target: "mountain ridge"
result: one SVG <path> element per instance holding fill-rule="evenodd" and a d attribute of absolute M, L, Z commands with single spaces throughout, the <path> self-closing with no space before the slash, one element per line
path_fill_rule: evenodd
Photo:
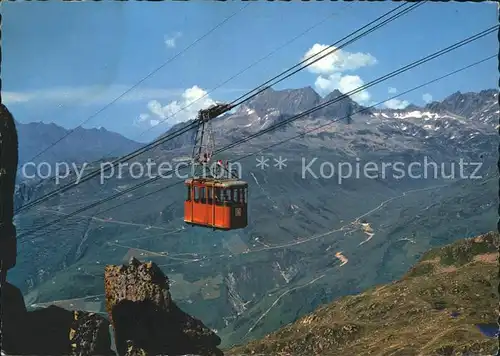
<path fill-rule="evenodd" d="M 34 163 L 46 162 L 52 165 L 58 162 L 63 162 L 79 164 L 86 163 L 101 159 L 110 153 L 117 155 L 124 155 L 142 146 L 142 144 L 129 139 L 115 132 L 109 131 L 104 128 L 92 128 L 88 129 L 80 127 L 70 130 L 54 123 L 33 122 L 29 123 L 21 123 L 16 121 L 16 127 L 18 131 L 20 145 L 19 146 L 19 167 L 26 163 L 34 158 Z M 33 158 L 45 150 L 39 157 Z"/>
<path fill-rule="evenodd" d="M 315 112 L 286 125 L 286 128 L 279 128 L 281 132 L 287 131 L 301 133 L 309 126 L 311 131 L 316 126 L 327 126 L 330 120 L 344 124 L 357 124 L 363 132 L 377 125 L 368 126 L 373 119 L 385 119 L 388 126 L 401 126 L 403 118 L 407 123 L 412 124 L 419 120 L 420 131 L 429 129 L 426 121 L 434 121 L 438 119 L 444 119 L 476 131 L 480 128 L 498 126 L 498 121 L 495 117 L 495 106 L 498 110 L 498 90 L 488 89 L 477 93 L 468 93 L 462 94 L 458 92 L 450 95 L 440 102 L 436 101 L 421 107 L 410 103 L 405 109 L 372 108 L 368 109 L 353 101 L 350 97 L 346 97 Z M 221 117 L 214 119 L 213 124 L 216 140 L 222 144 L 231 143 L 249 134 L 253 134 L 259 131 L 320 104 L 343 95 L 340 91 L 336 90 L 322 98 L 310 87 L 305 88 L 280 90 L 267 89 L 239 107 L 233 114 L 226 114 Z M 194 144 L 194 132 L 190 131 L 162 145 L 163 150 L 179 149 Z M 194 122 L 188 121 L 174 126 L 160 137 L 164 137 Z M 461 120 L 464 114 L 475 119 L 465 122 Z M 308 135 L 315 135 L 314 130 Z M 483 122 L 486 117 L 490 119 Z"/>

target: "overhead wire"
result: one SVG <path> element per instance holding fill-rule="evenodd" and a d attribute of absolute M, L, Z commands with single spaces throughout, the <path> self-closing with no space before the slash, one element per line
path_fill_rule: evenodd
<path fill-rule="evenodd" d="M 357 88 L 334 99 L 330 100 L 280 122 L 256 133 L 248 136 L 215 151 L 214 154 L 218 154 L 250 140 L 312 113 L 332 104 L 344 99 L 365 89 L 416 67 L 479 39 L 491 33 L 500 27 L 498 24 L 436 52 L 381 77 Z M 103 204 L 125 194 L 145 186 L 154 181 L 162 178 L 157 176 L 129 188 L 119 193 L 113 195 L 100 201 L 81 208 L 72 213 L 68 214 L 66 218 L 79 214 L 82 212 Z M 28 236 L 40 230 L 51 226 L 65 220 L 61 218 L 48 223 L 27 233 L 19 235 L 19 238 Z M 184 182 L 180 181 L 144 195 L 139 198 L 158 193 L 158 192 L 183 183 Z M 489 58 L 458 70 L 461 71 L 492 58 Z M 136 200 L 137 198 L 132 200 L 126 201 L 123 205 Z M 116 208 L 121 205 L 118 205 L 100 213 Z M 398 97 L 403 94 L 398 94 L 390 99 Z M 443 77 L 444 78 L 457 72 L 456 71 Z M 330 124 L 335 122 L 339 120 L 332 120 Z M 297 136 L 303 136 L 303 133 Z M 439 78 L 433 81 L 440 80 Z M 362 111 L 366 110 L 365 107 Z M 428 83 L 422 85 L 428 85 Z"/>
<path fill-rule="evenodd" d="M 119 100 L 136 88 L 141 84 L 154 75 L 174 60 L 207 37 L 212 33 L 221 27 L 231 19 L 250 5 L 250 3 L 247 3 L 208 31 L 202 36 L 197 39 L 181 51 L 176 54 L 163 63 L 118 96 L 103 107 L 80 123 L 75 129 L 70 130 L 57 140 L 34 156 L 28 161 L 32 161 L 59 143 L 74 132 L 78 128 L 97 116 Z"/>
<path fill-rule="evenodd" d="M 136 227 L 134 228 L 150 231 L 150 233 L 143 232 L 141 235 L 136 233 L 123 239 L 116 240 L 115 242 L 127 242 L 147 240 L 161 237 L 178 233 L 186 229 L 185 225 L 175 229 L 159 228 L 152 226 L 150 228 L 143 226 L 138 226 L 133 223 L 127 224 L 123 221 L 118 222 L 113 220 L 109 221 L 104 221 L 105 219 L 95 216 L 93 217 L 89 216 L 75 215 L 68 219 L 75 219 L 74 221 L 66 220 L 67 223 L 71 223 L 69 227 L 65 226 L 58 229 L 57 232 L 63 235 L 69 233 L 76 233 L 79 229 L 78 224 L 83 224 L 85 227 L 80 228 L 84 231 L 89 228 L 89 224 L 91 220 L 97 225 L 96 229 L 105 228 L 107 224 L 114 225 L 113 229 L 117 229 L 116 225 L 125 228 Z M 164 231 L 160 233 L 153 233 L 159 230 Z M 23 230 L 19 229 L 18 232 L 22 234 Z M 65 213 L 57 215 L 65 215 Z"/>
<path fill-rule="evenodd" d="M 392 21 L 422 5 L 429 0 L 425 0 L 414 4 L 389 18 L 345 43 L 339 45 L 340 42 L 390 14 L 391 13 L 410 3 L 404 3 L 382 15 L 376 19 L 319 52 L 311 56 L 287 70 L 272 78 L 262 85 L 248 92 L 256 92 L 245 98 L 246 95 L 241 96 L 229 104 L 233 108 L 250 100 L 271 86 L 265 84 L 268 84 L 275 79 L 299 66 L 299 68 L 282 78 L 277 80 L 273 85 L 282 81 L 302 70 L 308 67 L 327 56 L 337 51 L 387 24 Z M 131 153 L 117 159 L 110 163 L 109 169 L 113 169 L 118 165 L 138 156 L 170 140 L 180 136 L 198 126 L 198 122 L 194 121 L 174 132 L 169 132 L 158 140 L 146 145 Z M 64 192 L 75 187 L 75 182 L 71 182 L 46 194 L 18 208 L 15 212 L 17 214 L 30 208 L 46 201 L 54 196 Z M 98 176 L 107 170 L 97 169 L 81 178 L 77 184 L 80 184 L 88 180 Z M 332 48 L 330 51 L 313 60 L 311 59 L 327 50 L 328 48 Z M 301 63 L 305 65 L 300 67 Z"/>
<path fill-rule="evenodd" d="M 402 92 L 389 98 L 354 112 L 351 115 L 358 114 L 365 112 L 391 100 L 395 99 L 402 96 L 426 86 L 434 83 L 451 76 L 483 63 L 494 58 L 498 57 L 498 54 L 494 54 L 483 59 L 475 62 L 439 77 Z M 307 134 L 321 129 L 330 126 L 335 123 L 342 120 L 347 119 L 350 115 L 345 116 L 337 119 L 332 120 L 327 123 L 302 132 L 289 138 L 283 140 L 268 146 L 264 148 L 252 153 L 238 158 L 239 160 L 247 158 L 262 152 L 269 149 L 298 138 L 303 137 Z"/>
<path fill-rule="evenodd" d="M 248 136 L 228 145 L 221 149 L 215 151 L 214 154 L 218 154 L 261 135 L 274 130 L 300 118 L 322 109 L 327 106 L 344 99 L 365 89 L 404 72 L 447 53 L 463 46 L 471 42 L 479 39 L 491 33 L 500 26 L 496 25 L 486 30 L 480 32 L 456 43 L 450 46 L 409 64 L 399 69 L 379 78 L 357 88 L 347 93 L 291 117 L 256 133 Z M 163 177 L 156 176 L 111 196 L 77 210 L 76 214 L 87 210 L 147 185 Z M 46 223 L 42 228 L 48 227 Z M 70 212 L 68 217 L 72 216 Z M 177 184 L 183 183 L 179 181 Z M 53 222 L 58 223 L 59 221 Z"/>
<path fill-rule="evenodd" d="M 333 44 L 326 47 L 320 51 L 305 59 L 288 69 L 273 77 L 264 83 L 229 103 L 230 107 L 235 107 L 253 98 L 271 86 L 268 84 L 292 70 L 307 62 L 312 62 L 288 75 L 271 85 L 274 85 L 286 79 L 314 63 L 342 48 L 334 48 L 349 37 L 357 33 L 402 7 L 407 6 L 407 3 L 403 3 L 397 7 L 385 13 L 369 23 L 339 40 Z M 278 50 L 286 46 L 312 29 L 327 20 L 331 16 L 330 14 L 327 18 L 309 28 L 297 36 L 280 47 L 274 50 L 264 57 L 263 57 L 216 87 L 212 91 L 223 85 L 249 69 L 258 63 L 267 58 Z M 385 21 L 369 31 L 363 34 L 363 36 L 381 27 L 403 15 L 417 7 L 422 5 L 426 0 L 418 4 L 414 4 L 410 8 L 403 11 L 396 16 Z M 208 96 L 210 92 L 209 92 L 204 95 L 170 116 L 160 120 L 156 126 L 164 122 L 178 113 L 204 97 Z M 313 61 L 313 58 L 328 50 L 332 50 Z M 352 41 L 353 42 L 362 37 L 358 37 Z M 250 95 L 249 99 L 245 97 Z M 151 127 L 146 132 L 152 129 Z"/>
<path fill-rule="evenodd" d="M 335 233 L 335 232 L 344 231 L 344 228 L 356 221 L 358 221 L 361 217 L 374 211 L 374 208 L 371 211 L 360 216 L 359 216 L 350 223 L 339 228 L 327 231 L 320 234 L 311 236 L 307 238 L 294 241 L 296 242 L 279 245 L 268 246 L 264 248 L 231 254 L 214 254 L 206 255 L 203 253 L 198 252 L 171 254 L 163 254 L 152 251 L 141 249 L 144 251 L 155 256 L 163 258 L 169 258 L 175 260 L 179 260 L 182 262 L 177 262 L 158 265 L 158 267 L 171 267 L 191 264 L 197 262 L 201 262 L 201 266 L 216 259 L 231 257 L 235 255 L 240 255 L 248 253 L 257 253 L 282 248 L 288 247 L 309 242 Z M 424 190 L 431 190 L 447 186 L 445 185 L 440 185 L 438 186 L 428 187 L 421 189 L 407 191 L 401 195 L 390 199 L 389 201 L 399 197 L 401 197 L 411 192 L 416 192 Z M 441 79 L 445 77 L 466 69 L 474 65 L 472 64 L 468 66 L 448 74 L 446 76 L 440 77 Z M 197 258 L 183 259 L 174 257 L 182 255 L 190 255 Z M 93 296 L 87 296 L 73 299 L 71 300 L 84 299 L 99 296 L 101 295 L 95 295 Z M 477 64 L 475 65 L 497 56 L 495 55 L 475 63 Z M 482 184 L 497 178 L 491 178 L 480 184 Z M 437 79 L 420 86 L 418 87 L 429 84 Z M 416 87 L 410 90 L 410 91 L 418 89 Z M 95 277 L 101 277 L 101 275 L 95 275 Z M 121 246 L 117 245 L 117 247 L 124 247 L 126 246 Z M 129 248 L 136 249 L 134 246 Z M 203 255 L 201 258 L 197 257 Z M 382 203 L 378 206 L 381 207 Z"/>
<path fill-rule="evenodd" d="M 499 55 L 495 54 L 448 73 L 444 75 L 426 82 L 410 89 L 393 96 L 385 100 L 372 105 L 368 107 L 362 109 L 353 114 L 359 113 L 363 112 L 380 105 L 391 100 L 402 96 L 419 89 L 423 87 L 434 83 L 483 63 L 494 58 Z M 295 136 L 266 147 L 263 149 L 246 156 L 245 157 L 251 156 L 268 149 L 284 143 L 299 137 L 303 137 L 305 134 L 319 130 L 324 127 L 330 126 L 336 122 L 346 118 L 348 117 L 346 115 L 345 117 L 334 120 L 335 122 L 329 122 L 326 124 L 306 131 L 300 134 Z M 166 266 L 183 265 L 187 263 L 200 261 L 204 262 L 204 259 L 194 259 L 194 260 L 162 265 L 162 266 Z M 165 187 L 150 194 L 153 194 L 166 189 L 169 187 Z M 116 206 L 109 209 L 108 210 L 114 209 L 120 206 Z M 135 200 L 143 198 L 144 196 L 136 198 Z"/>
<path fill-rule="evenodd" d="M 354 114 L 362 113 L 363 111 L 367 111 L 389 101 L 410 93 L 427 86 L 474 67 L 499 56 L 496 54 L 492 55 L 462 67 L 458 69 L 409 89 L 382 101 L 357 111 Z M 320 130 L 323 128 L 330 126 L 339 121 L 347 118 L 349 116 L 345 116 L 331 121 L 325 124 L 305 131 L 301 133 L 268 146 L 264 148 L 242 157 L 237 158 L 240 159 L 244 159 L 269 149 L 290 141 L 297 138 L 302 137 L 309 133 Z M 168 186 L 147 194 L 150 195 L 158 193 L 171 187 L 172 186 Z M 422 188 L 424 190 L 428 190 L 441 187 L 445 185 L 440 185 L 438 186 Z M 121 206 L 126 205 L 126 202 L 108 209 L 109 210 L 113 210 Z M 319 235 L 312 238 L 316 238 L 331 233 L 330 231 Z M 208 258 L 213 258 L 220 255 L 212 255 Z M 136 200 L 142 199 L 143 196 L 133 199 Z M 415 192 L 420 190 L 411 190 L 410 192 Z M 279 247 L 281 246 L 271 246 L 271 248 Z M 373 210 L 369 211 L 373 213 Z M 310 241 L 308 239 L 304 241 Z M 199 256 L 201 253 L 197 253 Z M 365 214 L 360 217 L 367 215 Z M 495 178 L 490 178 L 491 180 Z M 357 220 L 359 220 L 359 216 Z M 261 251 L 259 250 L 255 252 Z"/>
<path fill-rule="evenodd" d="M 197 102 L 206 97 L 229 82 L 247 71 L 266 59 L 270 57 L 277 52 L 282 49 L 289 45 L 312 30 L 325 22 L 333 16 L 338 14 L 338 12 L 334 11 L 320 21 L 314 24 L 282 45 L 276 48 L 267 54 L 230 77 L 207 92 L 202 96 L 184 106 L 177 111 L 170 115 L 164 118 L 159 120 L 155 125 L 150 127 L 141 133 L 136 139 L 140 137 L 146 133 L 157 127 L 169 119 L 174 117 L 181 112 L 185 110 L 193 105 Z M 112 156 L 113 151 L 112 151 L 103 156 L 107 157 Z"/>
<path fill-rule="evenodd" d="M 405 72 L 429 61 L 439 57 L 472 42 L 492 33 L 499 28 L 498 24 L 487 29 L 434 53 L 414 62 L 411 63 L 397 70 L 387 74 L 337 97 L 289 118 L 281 121 L 275 125 L 248 136 L 240 140 L 223 147 L 225 151 L 241 143 L 245 142 L 263 134 L 274 130 L 298 119 L 320 110 L 332 104 L 345 99 L 352 95 L 356 94 L 386 80 Z M 217 150 L 213 153 L 215 154 L 222 152 Z"/>
<path fill-rule="evenodd" d="M 333 44 L 326 47 L 320 51 L 309 57 L 304 59 L 300 62 L 278 75 L 272 78 L 250 92 L 251 94 L 248 98 L 244 98 L 250 93 L 245 94 L 234 100 L 229 104 L 232 106 L 238 106 L 247 101 L 280 82 L 303 70 L 322 59 L 336 52 L 373 32 L 378 29 L 421 6 L 429 0 L 424 0 L 419 2 L 414 3 L 407 8 L 383 21 L 372 28 L 365 31 L 344 43 L 341 43 L 346 40 L 346 39 L 363 30 L 392 13 L 409 4 L 410 3 L 404 3 L 380 16 L 374 20 L 345 36 Z M 279 79 L 284 73 L 287 75 Z M 276 78 L 277 81 L 273 82 Z"/>
<path fill-rule="evenodd" d="M 208 91 L 202 96 L 191 102 L 172 114 L 164 118 L 160 119 L 157 123 L 141 133 L 138 137 L 140 137 L 146 133 L 157 127 L 168 120 L 174 117 L 179 113 L 190 107 L 197 102 L 206 97 L 229 82 L 247 71 L 263 61 L 270 57 L 277 52 L 282 49 L 289 45 L 315 28 L 322 24 L 335 15 L 339 13 L 336 11 L 331 13 L 320 21 L 311 26 L 282 45 L 274 49 L 270 52 L 256 61 L 252 63 L 213 88 Z"/>
<path fill-rule="evenodd" d="M 259 59 L 210 90 L 202 96 L 191 102 L 172 114 L 162 119 L 158 120 L 157 124 L 142 132 L 137 138 L 141 137 L 146 133 L 150 131 L 167 120 L 175 116 L 179 113 L 183 111 L 221 87 L 240 75 L 244 73 L 259 63 L 268 58 L 281 49 L 285 47 L 323 23 L 338 12 L 333 12 L 323 19 L 308 28 L 281 46 L 268 53 L 267 55 Z M 219 24 L 206 34 L 196 40 L 190 45 L 164 63 L 139 81 L 96 113 L 82 122 L 79 126 L 83 125 L 120 99 L 146 80 L 151 77 L 177 57 L 185 52 L 209 34 L 229 20 L 233 16 L 248 6 L 249 4 L 247 5 Z M 73 129 L 60 139 L 53 143 L 48 147 L 34 156 L 29 160 L 31 161 L 38 157 L 45 152 L 56 145 L 72 133 L 76 129 Z M 110 151 L 104 156 L 110 156 L 114 151 Z"/>
<path fill-rule="evenodd" d="M 279 47 L 273 50 L 263 57 L 256 61 L 252 63 L 248 66 L 208 91 L 202 96 L 191 102 L 172 114 L 162 119 L 158 120 L 158 123 L 141 132 L 136 138 L 137 139 L 141 137 L 146 133 L 168 120 L 174 117 L 181 112 L 185 110 L 193 105 L 197 102 L 206 97 L 229 82 L 247 71 L 256 65 L 268 58 L 272 56 L 273 54 L 287 46 L 296 40 L 320 25 L 325 22 L 333 16 L 339 13 L 336 11 L 331 13 L 326 17 L 320 21 L 309 27 L 305 30 L 296 36 Z M 116 151 L 111 151 L 103 156 L 107 157 L 111 156 Z M 41 152 L 36 156 L 31 159 L 32 160 L 45 152 Z M 179 55 L 186 51 L 189 47 L 183 50 Z M 56 145 L 59 142 L 55 142 L 52 147 Z M 149 76 L 150 77 L 155 73 L 150 73 Z M 136 85 L 129 90 L 129 91 L 137 86 L 137 83 Z M 120 99 L 121 98 L 116 98 L 115 102 Z M 50 146 L 47 150 L 51 148 Z M 145 80 L 141 79 L 143 81 Z"/>

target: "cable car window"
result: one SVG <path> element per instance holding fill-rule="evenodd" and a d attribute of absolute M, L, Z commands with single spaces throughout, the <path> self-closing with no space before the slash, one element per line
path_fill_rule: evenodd
<path fill-rule="evenodd" d="M 194 200 L 196 202 L 198 202 L 200 197 L 199 196 L 199 187 L 195 186 L 193 186 Z"/>
<path fill-rule="evenodd" d="M 201 203 L 206 203 L 206 188 L 204 187 L 200 187 L 200 199 Z"/>
<path fill-rule="evenodd" d="M 235 203 L 239 203 L 239 192 L 238 188 L 233 188 L 232 191 L 232 201 Z"/>
<path fill-rule="evenodd" d="M 213 202 L 213 187 L 207 187 L 207 199 L 209 204 L 212 204 Z"/>
<path fill-rule="evenodd" d="M 222 201 L 225 205 L 225 203 L 230 201 L 230 194 L 229 189 L 225 188 L 223 188 L 222 191 Z"/>
<path fill-rule="evenodd" d="M 215 190 L 215 199 L 216 205 L 222 205 L 223 200 L 222 193 L 222 189 L 220 187 L 216 187 Z"/>
<path fill-rule="evenodd" d="M 245 193 L 245 189 L 244 188 L 240 188 L 241 203 L 243 203 L 243 205 L 246 201 Z"/>
<path fill-rule="evenodd" d="M 188 186 L 187 189 L 187 194 L 186 201 L 191 201 L 191 186 Z"/>

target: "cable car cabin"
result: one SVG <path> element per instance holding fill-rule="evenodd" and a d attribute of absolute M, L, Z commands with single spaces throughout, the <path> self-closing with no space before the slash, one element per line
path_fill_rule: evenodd
<path fill-rule="evenodd" d="M 187 188 L 187 198 L 184 205 L 184 221 L 189 224 L 211 227 L 214 229 L 230 230 L 243 228 L 247 226 L 247 214 L 248 184 L 243 181 L 232 179 L 194 179 L 192 178 L 185 181 Z"/>

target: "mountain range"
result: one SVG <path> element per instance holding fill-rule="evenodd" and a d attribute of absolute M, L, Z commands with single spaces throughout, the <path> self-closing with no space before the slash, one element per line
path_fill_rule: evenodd
<path fill-rule="evenodd" d="M 498 178 L 497 168 L 498 130 L 498 90 L 484 90 L 478 93 L 454 93 L 444 100 L 421 107 L 412 105 L 403 110 L 367 109 L 347 98 L 221 153 L 219 158 L 242 164 L 242 178 L 249 183 L 249 226 L 242 230 L 224 232 L 184 226 L 183 203 L 186 193 L 179 177 L 165 178 L 63 221 L 44 231 L 35 231 L 19 241 L 18 264 L 9 277 L 24 292 L 27 304 L 58 303 L 66 307 L 103 312 L 103 268 L 105 264 L 120 264 L 131 258 L 154 260 L 171 280 L 173 297 L 181 308 L 218 332 L 226 347 L 262 337 L 339 297 L 361 292 L 375 285 L 399 279 L 430 248 L 450 243 L 461 237 L 474 236 L 496 229 Z M 237 109 L 214 120 L 213 125 L 217 148 L 236 142 L 329 99 L 338 98 L 342 93 L 335 91 L 323 99 L 310 88 L 278 91 L 270 88 Z M 137 177 L 127 171 L 101 182 L 97 179 L 82 184 L 16 217 L 18 235 L 32 231 L 81 207 L 145 181 L 148 177 Z M 188 132 L 139 157 L 139 164 L 149 159 L 173 164 L 192 152 L 193 132 Z M 18 186 L 15 202 L 19 206 L 57 188 L 53 179 L 40 182 L 25 181 Z M 376 165 L 375 174 L 347 176 L 340 169 L 363 167 Z M 407 170 L 403 176 L 394 174 L 396 162 Z M 268 165 L 257 166 L 256 158 L 267 160 Z M 183 123 L 171 128 L 173 132 L 190 123 Z M 311 172 L 303 169 L 311 161 Z M 278 168 L 275 159 L 286 163 Z"/>
<path fill-rule="evenodd" d="M 53 166 L 56 162 L 63 162 L 81 164 L 98 160 L 111 154 L 114 156 L 121 156 L 142 146 L 140 143 L 128 139 L 117 133 L 109 131 L 103 128 L 97 128 L 87 129 L 80 127 L 75 128 L 73 132 L 53 123 L 49 124 L 41 122 L 36 122 L 24 124 L 16 121 L 19 140 L 19 167 L 28 162 L 41 163 L 39 162 L 46 162 Z"/>

